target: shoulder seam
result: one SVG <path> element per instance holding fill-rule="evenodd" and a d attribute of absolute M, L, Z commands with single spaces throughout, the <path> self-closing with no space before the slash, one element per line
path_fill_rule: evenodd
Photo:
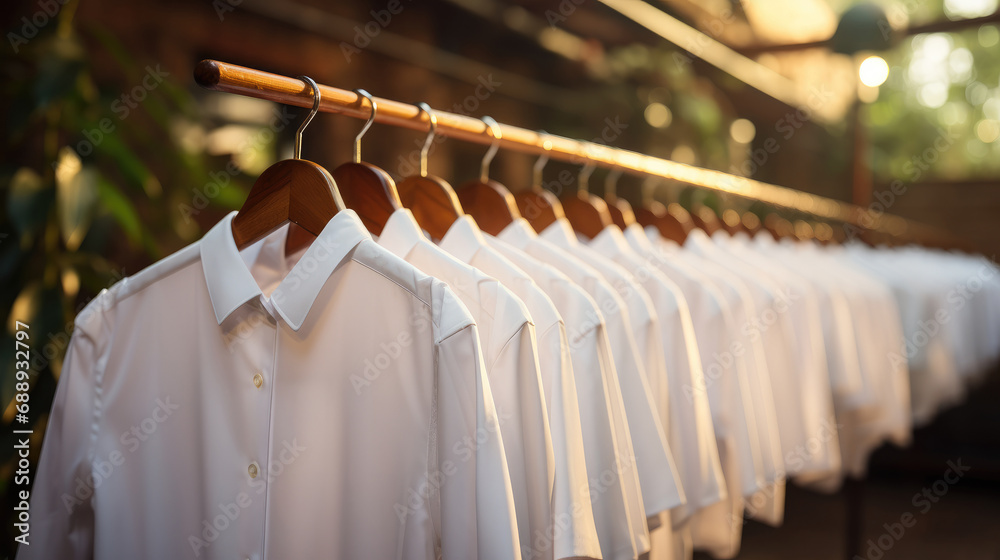
<path fill-rule="evenodd" d="M 414 291 L 408 288 L 395 279 L 387 275 L 383 272 L 364 262 L 363 262 L 352 256 L 351 260 L 364 267 L 381 276 L 387 280 L 397 285 L 401 289 L 410 294 L 424 305 L 430 307 L 430 303 L 426 301 L 418 294 Z"/>
<path fill-rule="evenodd" d="M 435 344 L 439 345 L 443 343 L 453 336 L 469 328 L 477 326 L 475 323 L 467 323 L 456 329 L 454 331 L 445 336 L 440 340 L 435 343 Z"/>
<path fill-rule="evenodd" d="M 500 351 L 497 354 L 497 358 L 491 363 L 487 369 L 487 371 L 492 371 L 492 368 L 501 355 L 503 355 L 514 339 L 520 335 L 526 327 L 535 327 L 530 321 L 524 321 L 519 328 L 515 330 L 502 346 Z M 536 349 L 536 356 L 537 354 L 537 347 Z"/>

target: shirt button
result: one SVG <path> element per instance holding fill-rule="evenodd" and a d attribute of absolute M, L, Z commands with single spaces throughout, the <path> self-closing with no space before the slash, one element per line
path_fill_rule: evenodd
<path fill-rule="evenodd" d="M 251 478 L 256 478 L 259 472 L 259 470 L 256 462 L 250 464 L 248 468 L 248 472 Z"/>
<path fill-rule="evenodd" d="M 260 372 L 257 372 L 253 377 L 253 382 L 256 387 L 259 388 L 262 386 L 263 382 L 263 377 Z"/>

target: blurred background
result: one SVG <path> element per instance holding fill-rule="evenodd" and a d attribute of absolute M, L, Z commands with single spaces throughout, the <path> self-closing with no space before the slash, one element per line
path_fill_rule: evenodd
<path fill-rule="evenodd" d="M 5 141 L 0 157 L 0 304 L 8 324 L 1 344 L 0 491 L 4 519 L 12 506 L 13 317 L 30 317 L 34 346 L 31 421 L 40 440 L 75 313 L 100 290 L 197 239 L 227 212 L 239 208 L 256 176 L 274 161 L 291 156 L 292 135 L 305 110 L 199 89 L 191 75 L 197 62 L 207 57 L 291 76 L 308 75 L 320 83 L 459 113 L 607 144 L 815 193 L 936 226 L 945 245 L 996 255 L 1000 248 L 1000 15 L 997 0 L 889 0 L 875 4 L 836 0 L 378 0 L 351 2 L 240 0 L 176 0 L 169 2 L 106 0 L 6 0 L 0 17 L 5 31 L 0 86 Z M 1000 558 L 1000 388 L 995 374 L 964 403 L 919 430 L 910 449 L 881 449 L 873 458 L 871 476 L 828 496 L 789 487 L 786 526 L 775 530 L 749 521 L 740 558 L 864 558 L 869 543 L 915 506 L 912 499 L 959 457 L 973 469 L 881 558 Z M 624 177 L 617 194 L 635 203 L 645 195 L 666 202 L 807 220 L 812 218 L 681 185 Z M 421 133 L 378 125 L 365 138 L 363 157 L 398 178 L 417 170 Z M 321 113 L 306 133 L 303 156 L 331 169 L 348 159 L 361 121 Z M 434 143 L 429 171 L 456 183 L 476 176 L 484 147 L 450 140 Z M 500 152 L 491 175 L 515 192 L 530 186 L 533 157 Z M 559 171 L 578 169 L 555 161 L 546 169 L 545 184 L 557 189 Z M 0 539 L 0 557 L 13 554 L 12 537 Z M 590 183 L 596 191 L 603 185 L 601 169 Z"/>

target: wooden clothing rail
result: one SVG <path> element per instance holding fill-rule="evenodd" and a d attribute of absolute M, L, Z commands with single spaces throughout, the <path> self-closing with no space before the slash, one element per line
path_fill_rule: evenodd
<path fill-rule="evenodd" d="M 590 163 L 642 176 L 652 176 L 726 193 L 805 213 L 819 218 L 851 224 L 861 230 L 873 230 L 901 239 L 924 242 L 942 241 L 948 238 L 941 230 L 893 215 L 874 212 L 868 209 L 837 200 L 718 171 L 701 168 L 605 145 L 542 133 L 501 123 L 499 148 L 536 155 L 548 154 L 551 158 L 580 165 Z M 237 94 L 305 108 L 313 107 L 313 92 L 307 83 L 299 79 L 214 60 L 204 60 L 197 65 L 194 73 L 197 83 L 207 89 Z M 436 110 L 437 134 L 470 142 L 489 145 L 495 142 L 491 129 L 481 120 L 467 116 Z M 375 97 L 378 108 L 375 122 L 423 131 L 429 131 L 429 118 L 416 105 Z M 320 111 L 367 119 L 371 113 L 362 97 L 351 91 L 320 84 L 321 98 Z"/>

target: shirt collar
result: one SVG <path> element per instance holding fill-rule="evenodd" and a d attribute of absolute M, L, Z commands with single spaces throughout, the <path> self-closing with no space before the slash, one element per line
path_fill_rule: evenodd
<path fill-rule="evenodd" d="M 394 254 L 404 258 L 420 242 L 426 240 L 411 211 L 405 208 L 401 208 L 394 211 L 388 219 L 377 241 L 380 245 Z"/>
<path fill-rule="evenodd" d="M 272 294 L 271 299 L 275 309 L 294 331 L 299 331 L 316 298 L 330 276 L 350 251 L 370 236 L 353 210 L 340 210 L 328 223 Z M 237 248 L 232 235 L 231 222 L 237 212 L 232 212 L 206 234 L 201 243 L 201 254 L 205 277 L 216 318 L 220 324 L 241 305 L 263 293 Z"/>
<path fill-rule="evenodd" d="M 517 248 L 523 248 L 539 236 L 537 235 L 527 220 L 523 218 L 517 218 L 505 227 L 499 234 L 497 238 Z"/>
<path fill-rule="evenodd" d="M 728 241 L 732 238 L 728 231 L 720 228 L 711 235 L 711 238 L 717 242 L 715 243 L 723 243 Z"/>
<path fill-rule="evenodd" d="M 539 237 L 547 240 L 561 247 L 567 248 L 575 246 L 579 243 L 569 221 L 564 218 L 559 218 L 540 233 Z"/>
<path fill-rule="evenodd" d="M 486 243 L 482 233 L 474 219 L 467 214 L 459 217 L 446 233 L 439 243 L 440 247 L 461 261 L 470 263 L 472 258 Z"/>
<path fill-rule="evenodd" d="M 261 290 L 236 246 L 232 234 L 231 223 L 237 212 L 233 211 L 225 217 L 205 234 L 200 243 L 200 251 L 204 275 L 217 322 L 221 325 L 226 318 L 241 305 L 261 295 Z"/>
<path fill-rule="evenodd" d="M 640 251 L 645 252 L 654 251 L 654 247 L 649 238 L 646 231 L 637 223 L 632 223 L 626 227 L 623 233 L 626 239 L 632 247 Z"/>
<path fill-rule="evenodd" d="M 603 252 L 613 251 L 619 253 L 631 253 L 632 251 L 620 228 L 615 225 L 607 225 L 588 245 Z"/>
<path fill-rule="evenodd" d="M 753 239 L 753 243 L 761 247 L 770 248 L 777 246 L 776 242 L 770 234 L 765 231 L 755 235 Z"/>
<path fill-rule="evenodd" d="M 688 247 L 695 247 L 704 250 L 714 245 L 713 244 L 710 237 L 702 230 L 698 228 L 694 228 L 686 237 L 684 245 Z"/>

